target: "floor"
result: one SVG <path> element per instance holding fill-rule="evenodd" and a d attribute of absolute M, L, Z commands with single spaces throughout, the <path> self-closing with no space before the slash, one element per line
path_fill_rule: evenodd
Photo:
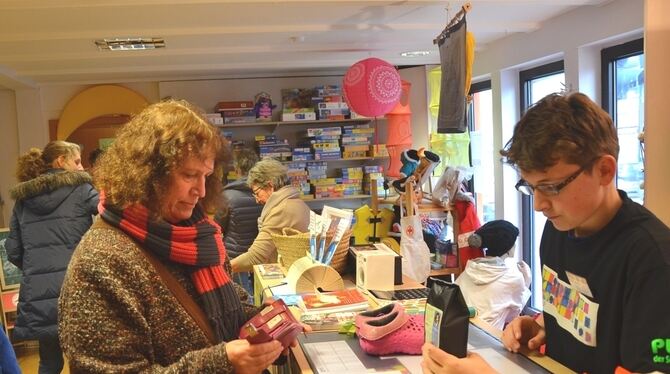
<path fill-rule="evenodd" d="M 38 372 L 39 362 L 39 356 L 37 347 L 36 343 L 30 342 L 23 345 L 18 345 L 14 346 L 20 368 L 24 374 L 35 374 Z M 66 364 L 61 374 L 70 374 L 66 361 Z"/>

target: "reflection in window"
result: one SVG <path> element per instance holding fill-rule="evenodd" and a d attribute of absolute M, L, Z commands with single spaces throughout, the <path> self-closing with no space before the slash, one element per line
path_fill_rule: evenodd
<path fill-rule="evenodd" d="M 644 163 L 643 147 L 639 139 L 639 135 L 644 129 L 644 65 L 643 42 L 641 38 L 633 41 L 602 50 L 603 88 L 603 106 L 611 115 L 617 128 L 620 148 L 618 162 L 617 187 L 627 192 L 628 196 L 642 205 L 644 197 L 643 185 L 644 177 Z"/>
<path fill-rule="evenodd" d="M 488 222 L 495 219 L 495 188 L 493 164 L 495 159 L 493 143 L 492 93 L 490 80 L 472 84 L 471 91 L 472 99 L 470 109 L 470 140 L 471 164 L 473 168 L 473 190 L 476 202 L 478 216 L 483 223 Z"/>

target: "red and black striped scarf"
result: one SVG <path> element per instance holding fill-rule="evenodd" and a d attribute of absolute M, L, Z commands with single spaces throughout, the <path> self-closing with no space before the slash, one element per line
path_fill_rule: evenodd
<path fill-rule="evenodd" d="M 226 252 L 222 239 L 222 233 L 219 225 L 206 216 L 199 204 L 193 211 L 192 217 L 176 224 L 160 221 L 150 220 L 147 208 L 140 204 L 130 206 L 120 211 L 105 204 L 105 193 L 100 191 L 99 215 L 108 223 L 118 228 L 127 234 L 145 248 L 164 260 L 184 265 L 189 269 L 191 278 L 197 291 L 201 298 L 201 305 L 219 342 L 237 339 L 240 327 L 245 323 L 244 314 L 240 300 L 232 284 L 230 275 L 226 272 L 223 265 L 226 258 Z"/>

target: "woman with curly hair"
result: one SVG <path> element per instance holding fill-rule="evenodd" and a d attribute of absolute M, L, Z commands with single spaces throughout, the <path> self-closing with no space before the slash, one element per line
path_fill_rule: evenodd
<path fill-rule="evenodd" d="M 63 141 L 51 141 L 43 149 L 33 148 L 19 158 L 16 176 L 20 183 L 11 190 L 11 197 L 16 200 L 11 219 L 9 236 L 5 243 L 9 261 L 21 269 L 23 273 L 20 291 L 16 322 L 13 334 L 14 340 L 39 340 L 39 373 L 59 373 L 64 365 L 63 354 L 58 341 L 57 324 L 57 303 L 64 275 L 73 252 L 82 237 L 92 224 L 92 215 L 97 214 L 98 192 L 93 188 L 91 177 L 82 169 L 79 145 Z"/>
<path fill-rule="evenodd" d="M 221 181 L 228 148 L 215 127 L 207 122 L 201 110 L 184 101 L 165 101 L 148 106 L 120 130 L 114 143 L 105 151 L 95 168 L 94 179 L 100 191 L 100 219 L 93 225 L 76 250 L 65 279 L 60 302 L 60 338 L 72 372 L 128 372 L 257 373 L 268 367 L 283 351 L 278 341 L 253 345 L 238 338 L 240 327 L 257 312 L 257 308 L 243 302 L 249 295 L 230 279 L 230 266 L 222 240 L 221 229 L 207 214 L 214 212 L 221 195 Z M 184 303 L 184 294 L 192 303 Z"/>

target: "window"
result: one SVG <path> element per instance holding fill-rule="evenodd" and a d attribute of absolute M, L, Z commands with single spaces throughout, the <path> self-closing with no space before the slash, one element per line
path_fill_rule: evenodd
<path fill-rule="evenodd" d="M 638 137 L 644 128 L 644 67 L 643 38 L 601 50 L 603 108 L 610 113 L 617 128 L 620 148 L 618 160 L 617 187 L 627 192 L 630 198 L 639 203 L 643 203 L 644 193 L 642 186 L 644 179 L 643 146 Z"/>
<path fill-rule="evenodd" d="M 494 172 L 493 165 L 495 158 L 494 154 L 491 80 L 471 84 L 470 92 L 472 98 L 468 110 L 469 114 L 468 118 L 470 134 L 470 151 L 471 163 L 474 172 L 470 189 L 474 193 L 478 216 L 483 223 L 488 222 L 495 219 L 495 185 L 493 176 Z"/>
<path fill-rule="evenodd" d="M 522 258 L 530 266 L 532 273 L 531 294 L 530 307 L 542 310 L 541 268 L 539 254 L 539 245 L 546 219 L 543 214 L 533 210 L 532 196 L 522 196 Z M 542 98 L 549 94 L 563 91 L 565 87 L 564 61 L 558 61 L 520 72 L 520 79 L 521 111 L 522 115 L 531 106 Z"/>

